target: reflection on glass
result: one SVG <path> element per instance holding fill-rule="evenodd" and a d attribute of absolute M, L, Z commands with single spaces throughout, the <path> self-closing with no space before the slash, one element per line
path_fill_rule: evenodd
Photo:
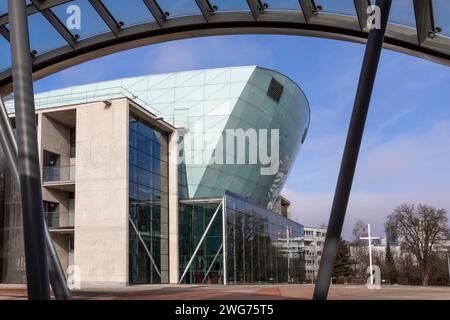
<path fill-rule="evenodd" d="M 187 273 L 183 279 L 183 283 L 198 283 L 223 284 L 223 259 L 221 245 L 223 240 L 222 235 L 222 217 L 221 212 L 219 212 L 212 225 L 197 253 Z M 205 203 L 189 204 L 181 203 L 179 209 L 179 229 L 180 275 L 182 275 L 188 263 L 204 232 L 219 204 L 220 203 Z"/>
<path fill-rule="evenodd" d="M 109 11 L 119 23 L 123 23 L 125 27 L 143 23 L 156 21 L 153 17 L 148 9 L 142 0 L 127 0 L 126 5 L 126 10 L 124 10 L 123 2 L 115 0 L 102 0 L 102 2 Z"/>
<path fill-rule="evenodd" d="M 74 0 L 51 8 L 54 14 L 60 19 L 62 23 L 69 27 L 69 30 L 73 35 L 82 39 L 111 31 L 88 1 L 84 0 Z M 80 28 L 73 28 L 71 22 L 77 12 L 72 9 L 76 9 L 77 6 L 79 8 L 80 18 Z"/>
<path fill-rule="evenodd" d="M 227 278 L 229 284 L 264 283 L 302 283 L 305 278 L 303 251 L 303 227 L 298 224 L 255 204 L 249 202 L 231 193 L 227 193 L 225 202 L 226 228 Z M 223 259 L 221 245 L 223 240 L 222 235 L 221 216 L 217 216 L 213 223 L 212 227 L 206 236 L 183 281 L 185 283 L 223 283 Z M 179 216 L 180 230 L 180 275 L 184 271 L 206 227 L 219 203 L 183 202 L 180 206 Z"/>
<path fill-rule="evenodd" d="M 130 115 L 129 144 L 129 213 L 134 226 L 130 222 L 129 231 L 129 280 L 131 284 L 168 283 L 168 212 L 167 165 L 161 165 L 167 162 L 167 137 L 161 134 L 136 116 Z M 154 263 L 149 257 L 147 250 L 151 253 Z M 134 227 L 135 225 L 142 240 L 138 236 Z"/>
<path fill-rule="evenodd" d="M 227 194 L 226 199 L 227 208 L 226 212 L 227 216 L 227 275 L 229 284 L 262 283 L 301 283 L 304 279 L 304 262 L 302 248 L 303 227 L 298 224 L 270 211 L 231 194 Z"/>

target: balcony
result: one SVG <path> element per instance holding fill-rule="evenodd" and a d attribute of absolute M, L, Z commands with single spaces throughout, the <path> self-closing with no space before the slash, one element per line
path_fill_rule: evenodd
<path fill-rule="evenodd" d="M 47 225 L 51 232 L 52 231 L 65 231 L 63 230 L 69 231 L 74 229 L 74 213 L 72 212 L 45 212 L 44 214 Z"/>
<path fill-rule="evenodd" d="M 46 187 L 50 187 L 55 188 L 60 190 L 74 192 L 75 188 L 75 166 L 71 165 L 72 166 L 63 166 L 43 167 L 43 185 Z"/>

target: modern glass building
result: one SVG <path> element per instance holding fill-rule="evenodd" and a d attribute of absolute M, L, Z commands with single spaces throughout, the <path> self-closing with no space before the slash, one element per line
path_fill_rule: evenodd
<path fill-rule="evenodd" d="M 203 70 L 146 76 L 103 82 L 57 90 L 35 95 L 43 177 L 43 195 L 48 224 L 65 268 L 74 265 L 80 267 L 83 285 L 119 286 L 138 284 L 173 283 L 298 283 L 304 280 L 303 250 L 299 245 L 303 236 L 303 226 L 290 220 L 287 200 L 280 198 L 281 190 L 299 150 L 307 135 L 310 118 L 309 106 L 305 95 L 295 82 L 276 71 L 252 66 Z M 1 227 L 5 236 L 2 249 L 3 265 L 16 265 L 19 260 L 10 258 L 16 253 L 4 246 L 12 239 L 12 233 L 6 234 L 9 225 L 3 222 Z M 3 190 L 0 206 L 7 207 Z M 12 108 L 12 102 L 7 102 L 7 107 Z M 24 274 L 15 269 L 17 276 Z"/>
<path fill-rule="evenodd" d="M 230 191 L 252 200 L 263 206 L 270 206 L 277 198 L 299 150 L 307 135 L 310 118 L 309 105 L 305 95 L 297 84 L 287 77 L 275 71 L 253 66 L 201 70 L 144 76 L 97 83 L 56 90 L 36 95 L 36 108 L 47 108 L 64 106 L 126 96 L 174 126 L 182 129 L 179 134 L 187 136 L 186 142 L 181 141 L 181 156 L 185 165 L 180 168 L 180 198 L 222 197 L 225 191 Z M 231 164 L 227 164 L 226 146 L 227 132 L 235 132 L 240 129 L 245 131 L 249 129 L 268 130 L 266 140 L 270 143 L 272 130 L 279 130 L 279 158 L 277 164 L 249 163 L 248 155 L 244 165 L 236 165 L 241 160 L 236 155 Z M 251 150 L 261 141 L 250 143 L 248 136 L 245 142 L 246 150 Z M 267 175 L 261 175 L 261 169 L 271 166 L 276 170 Z M 216 163 L 209 163 L 214 156 Z M 7 103 L 10 108 L 13 104 Z"/>

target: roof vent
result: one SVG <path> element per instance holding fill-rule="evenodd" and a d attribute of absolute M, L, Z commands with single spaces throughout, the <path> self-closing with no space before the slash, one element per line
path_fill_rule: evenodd
<path fill-rule="evenodd" d="M 271 99 L 278 103 L 280 101 L 284 88 L 278 81 L 273 78 L 272 78 L 268 89 L 267 94 Z"/>

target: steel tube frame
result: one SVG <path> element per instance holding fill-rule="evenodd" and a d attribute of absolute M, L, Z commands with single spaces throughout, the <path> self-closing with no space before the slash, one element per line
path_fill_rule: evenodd
<path fill-rule="evenodd" d="M 58 257 L 57 252 L 46 224 L 45 225 L 45 236 L 47 248 L 47 256 L 49 267 L 49 273 L 50 281 L 56 300 L 71 300 L 71 294 L 66 281 L 63 270 Z M 20 186 L 20 180 L 17 163 L 18 163 L 18 157 L 17 146 L 12 127 L 5 106 L 1 97 L 0 98 L 0 144 L 5 154 L 10 170 L 11 170 L 17 186 Z"/>
<path fill-rule="evenodd" d="M 49 276 L 45 238 L 45 224 L 43 210 L 42 194 L 37 136 L 32 74 L 32 63 L 29 40 L 27 14 L 25 0 L 8 0 L 8 8 L 10 23 L 11 52 L 13 84 L 15 106 L 19 172 L 20 180 L 21 200 L 26 268 L 28 299 L 50 299 Z"/>
<path fill-rule="evenodd" d="M 380 8 L 381 18 L 380 29 L 370 29 L 358 85 L 351 119 L 337 183 L 335 194 L 328 224 L 327 233 L 322 258 L 320 264 L 317 281 L 314 292 L 313 298 L 316 300 L 323 300 L 327 298 L 338 245 L 344 221 L 358 157 L 368 111 L 383 43 L 392 0 L 377 0 L 376 5 Z"/>

